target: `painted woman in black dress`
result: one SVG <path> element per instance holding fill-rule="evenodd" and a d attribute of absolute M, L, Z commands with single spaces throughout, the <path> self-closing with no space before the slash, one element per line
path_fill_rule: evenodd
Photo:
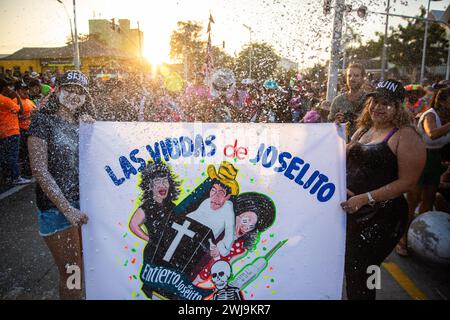
<path fill-rule="evenodd" d="M 152 264 L 154 259 L 154 255 L 165 230 L 166 226 L 174 212 L 175 202 L 180 194 L 180 183 L 167 165 L 161 162 L 149 162 L 142 173 L 141 182 L 139 186 L 143 193 L 141 200 L 141 206 L 134 212 L 129 224 L 130 230 L 137 236 L 147 242 L 143 252 L 143 264 L 147 263 Z M 142 290 L 150 299 L 152 296 L 152 289 L 144 284 Z M 146 231 L 140 227 L 145 226 Z"/>

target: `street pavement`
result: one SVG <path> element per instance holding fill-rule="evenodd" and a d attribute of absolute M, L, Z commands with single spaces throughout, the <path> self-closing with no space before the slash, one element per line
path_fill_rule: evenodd
<path fill-rule="evenodd" d="M 0 270 L 0 299 L 19 299 L 23 300 L 34 299 L 58 299 L 58 273 L 52 257 L 43 239 L 38 235 L 38 229 L 34 190 L 34 184 L 26 186 L 9 196 L 0 200 L 0 226 L 1 230 L 0 239 L 1 249 Z"/>
<path fill-rule="evenodd" d="M 31 184 L 0 193 L 0 242 L 1 246 L 0 263 L 0 300 L 51 300 L 58 299 L 58 272 L 50 253 L 43 240 L 38 233 L 34 188 L 35 184 Z M 450 300 L 450 270 L 435 265 L 431 265 L 415 257 L 400 257 L 394 251 L 384 263 L 381 273 L 381 288 L 377 293 L 377 299 L 386 300 Z"/>

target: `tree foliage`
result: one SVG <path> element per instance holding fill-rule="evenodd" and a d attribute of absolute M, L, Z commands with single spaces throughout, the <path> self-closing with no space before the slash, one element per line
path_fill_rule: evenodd
<path fill-rule="evenodd" d="M 316 81 L 320 83 L 326 83 L 327 79 L 328 72 L 327 67 L 328 63 L 324 64 L 317 63 L 312 67 L 303 71 L 303 79 L 306 80 L 313 82 Z"/>
<path fill-rule="evenodd" d="M 214 66 L 215 69 L 219 69 L 223 68 L 234 69 L 234 66 L 235 62 L 234 58 L 225 52 L 224 50 L 219 47 L 213 46 L 212 49 L 212 54 L 213 58 Z"/>
<path fill-rule="evenodd" d="M 406 19 L 407 24 L 403 26 L 401 24 L 396 27 L 391 27 L 388 37 L 388 61 L 400 67 L 405 67 L 409 72 L 421 66 L 424 39 L 425 25 L 425 21 L 414 19 Z M 448 42 L 444 28 L 439 23 L 429 23 L 428 32 L 426 62 L 426 66 L 433 66 L 445 64 L 447 58 Z M 358 46 L 348 48 L 347 53 L 350 60 L 366 60 L 381 56 L 382 53 L 384 33 L 376 32 L 376 38 Z M 427 11 L 422 7 L 419 17 L 424 18 Z"/>
<path fill-rule="evenodd" d="M 198 22 L 186 21 L 179 21 L 177 24 L 177 29 L 172 32 L 170 44 L 170 57 L 175 60 L 181 63 L 187 63 L 190 76 L 201 72 L 203 66 L 206 60 L 206 54 L 207 42 L 201 39 L 203 28 L 202 24 Z M 235 60 L 222 49 L 212 45 L 212 54 L 214 66 L 216 68 L 233 68 Z"/>
<path fill-rule="evenodd" d="M 201 39 L 201 32 L 203 28 L 200 22 L 186 21 L 177 21 L 177 29 L 172 32 L 170 43 L 170 57 L 175 60 L 182 63 L 187 63 L 188 69 L 195 72 L 200 70 L 204 62 L 204 56 L 205 52 L 204 47 L 204 43 Z"/>
<path fill-rule="evenodd" d="M 252 57 L 251 74 L 252 78 L 260 82 L 272 78 L 277 68 L 278 62 L 280 61 L 280 57 L 272 46 L 264 42 L 262 43 L 253 43 L 243 48 L 238 55 L 236 59 L 235 72 L 239 79 L 247 78 L 249 76 L 250 56 Z"/>
<path fill-rule="evenodd" d="M 398 65 L 410 68 L 420 66 L 422 59 L 422 54 L 424 42 L 425 22 L 413 19 L 408 19 L 406 26 L 399 25 L 392 33 L 389 38 L 390 49 L 389 52 L 389 60 Z M 428 35 L 426 52 L 427 52 L 425 62 L 427 66 L 434 66 L 444 64 L 447 58 L 447 53 L 448 41 L 446 37 L 445 29 L 440 25 L 436 23 L 429 23 L 428 28 Z M 422 6 L 420 17 L 425 17 L 426 11 Z"/>

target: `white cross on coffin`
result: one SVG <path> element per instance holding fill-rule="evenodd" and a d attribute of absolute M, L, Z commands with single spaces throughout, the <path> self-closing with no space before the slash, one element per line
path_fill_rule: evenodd
<path fill-rule="evenodd" d="M 169 262 L 181 241 L 183 236 L 185 235 L 191 238 L 193 238 L 195 234 L 196 233 L 192 231 L 187 228 L 191 225 L 189 221 L 184 221 L 183 225 L 178 224 L 174 222 L 173 222 L 171 227 L 177 231 L 177 235 L 176 236 L 173 240 L 171 244 L 165 254 L 163 258 L 164 261 Z"/>

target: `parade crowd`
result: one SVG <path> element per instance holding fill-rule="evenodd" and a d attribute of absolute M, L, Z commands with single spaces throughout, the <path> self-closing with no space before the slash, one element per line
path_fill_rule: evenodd
<path fill-rule="evenodd" d="M 55 259 L 60 262 L 60 278 L 64 282 L 64 254 L 58 244 L 62 241 L 51 238 L 54 233 L 88 222 L 88 217 L 79 211 L 78 183 L 66 188 L 70 173 L 77 182 L 78 169 L 70 167 L 72 157 L 78 157 L 70 150 L 62 150 L 57 131 L 65 132 L 65 139 L 77 145 L 77 121 L 221 122 L 260 123 L 321 123 L 328 122 L 345 124 L 348 138 L 347 155 L 347 175 L 348 199 L 340 205 L 348 214 L 346 260 L 347 294 L 350 299 L 374 299 L 376 294 L 366 288 L 365 270 L 368 265 L 381 264 L 394 247 L 399 255 L 408 255 L 405 232 L 415 215 L 433 210 L 450 212 L 450 81 L 440 80 L 424 85 L 400 82 L 394 79 L 379 81 L 368 81 L 363 64 L 350 64 L 345 71 L 345 80 L 334 101 L 326 101 L 326 84 L 315 81 L 308 81 L 299 76 L 285 80 L 267 79 L 261 82 L 250 79 L 237 79 L 230 69 L 216 70 L 207 81 L 199 74 L 186 85 L 170 83 L 161 78 L 149 79 L 141 74 L 130 74 L 126 77 L 106 80 L 94 77 L 89 79 L 78 71 L 50 74 L 27 73 L 13 75 L 8 71 L 0 76 L 0 171 L 2 191 L 14 186 L 31 183 L 33 175 L 39 185 L 37 192 L 41 220 L 49 210 L 60 210 L 62 220 L 59 230 L 45 230 L 40 219 L 40 234 L 45 237 Z M 74 234 L 70 234 L 74 251 L 81 250 Z M 60 288 L 61 297 L 76 298 L 73 292 L 64 296 Z M 67 168 L 57 160 L 66 159 Z M 75 254 L 78 264 L 81 255 Z"/>

